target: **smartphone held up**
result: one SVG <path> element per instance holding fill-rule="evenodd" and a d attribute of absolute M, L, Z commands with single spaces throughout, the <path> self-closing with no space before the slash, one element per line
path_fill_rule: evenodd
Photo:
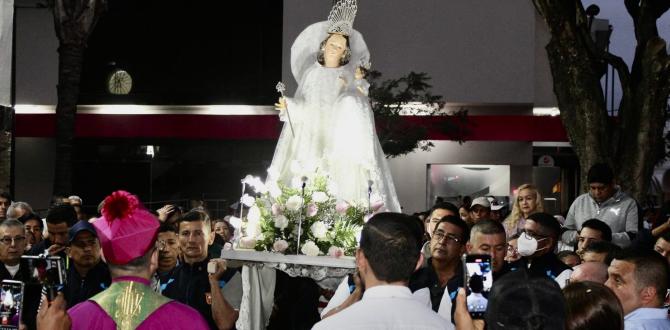
<path fill-rule="evenodd" d="M 10 330 L 19 329 L 23 305 L 24 285 L 21 281 L 3 280 L 0 285 L 0 330 Z"/>
<path fill-rule="evenodd" d="M 488 299 L 493 282 L 493 275 L 492 264 L 490 255 L 463 255 L 464 279 L 466 290 L 466 299 L 468 311 L 473 319 L 483 319 L 488 303 Z"/>

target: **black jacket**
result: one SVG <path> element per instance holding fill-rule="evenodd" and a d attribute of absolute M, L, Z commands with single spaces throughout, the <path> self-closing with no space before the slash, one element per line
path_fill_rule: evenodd
<path fill-rule="evenodd" d="M 64 288 L 64 295 L 67 302 L 67 309 L 83 301 L 87 300 L 110 286 L 111 282 L 111 278 L 109 270 L 107 266 L 104 262 L 100 261 L 97 265 L 92 268 L 83 279 L 77 271 L 72 261 L 67 271 L 67 281 Z"/>
<path fill-rule="evenodd" d="M 533 276 L 547 276 L 554 280 L 564 271 L 572 268 L 566 265 L 553 253 L 549 253 L 538 257 L 531 259 L 533 260 L 523 257 L 518 261 L 520 268 L 526 269 L 529 274 Z"/>
<path fill-rule="evenodd" d="M 439 308 L 441 300 L 444 294 L 449 294 L 452 301 L 452 316 L 455 309 L 455 303 L 454 301 L 459 287 L 463 287 L 464 275 L 462 262 L 459 262 L 453 277 L 447 281 L 446 287 L 441 287 L 439 284 L 439 280 L 437 274 L 432 265 L 432 258 L 429 257 L 427 266 L 420 269 L 413 273 L 409 281 L 409 287 L 412 292 L 414 292 L 423 288 L 429 288 L 432 308 L 436 313 Z"/>
<path fill-rule="evenodd" d="M 162 292 L 164 296 L 173 299 L 190 306 L 198 311 L 205 319 L 213 330 L 217 328 L 212 315 L 211 301 L 208 297 L 211 291 L 207 270 L 207 265 L 211 259 L 207 258 L 205 260 L 192 264 L 183 263 L 176 267 L 171 274 L 171 278 L 166 281 L 167 284 Z M 226 270 L 221 280 L 227 282 L 236 273 L 236 269 L 231 269 Z"/>
<path fill-rule="evenodd" d="M 41 298 L 41 285 L 32 281 L 31 279 L 28 262 L 21 258 L 19 270 L 13 277 L 2 262 L 0 262 L 0 280 L 12 280 L 24 282 L 24 287 L 23 314 L 21 318 L 28 329 L 36 329 L 36 318 Z"/>

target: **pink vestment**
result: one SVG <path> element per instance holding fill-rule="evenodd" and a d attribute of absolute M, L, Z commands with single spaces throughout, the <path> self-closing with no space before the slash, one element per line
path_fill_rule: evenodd
<path fill-rule="evenodd" d="M 179 330 L 185 329 L 200 330 L 205 330 L 209 329 L 208 325 L 199 313 L 194 309 L 176 301 L 172 301 L 161 306 L 148 316 L 137 328 L 137 330 L 168 330 L 172 329 Z M 116 330 L 117 326 L 113 319 L 97 304 L 93 300 L 88 300 L 74 306 L 67 311 L 72 321 L 72 330 L 87 330 L 91 329 L 102 330 Z M 140 278 L 132 277 L 116 278 L 113 282 L 120 281 L 132 281 L 141 283 L 145 285 L 149 285 L 149 281 Z"/>

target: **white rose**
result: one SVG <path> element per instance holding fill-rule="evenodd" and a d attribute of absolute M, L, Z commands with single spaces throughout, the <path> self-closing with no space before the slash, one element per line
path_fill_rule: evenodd
<path fill-rule="evenodd" d="M 301 248 L 301 252 L 306 255 L 311 256 L 317 256 L 322 253 L 321 252 L 316 244 L 312 241 L 306 241 L 302 247 Z"/>
<path fill-rule="evenodd" d="M 328 197 L 326 193 L 321 191 L 317 191 L 312 194 L 312 200 L 317 203 L 322 203 L 328 201 L 329 198 Z"/>
<path fill-rule="evenodd" d="M 286 203 L 286 208 L 292 211 L 296 211 L 298 210 L 302 207 L 303 201 L 302 197 L 295 195 L 290 197 L 289 197 Z"/>
<path fill-rule="evenodd" d="M 284 230 L 288 225 L 289 221 L 287 217 L 283 215 L 278 215 L 280 216 L 275 217 L 274 222 L 274 226 L 279 229 L 282 230 Z"/>
<path fill-rule="evenodd" d="M 326 237 L 326 233 L 328 232 L 328 228 L 326 224 L 320 221 L 318 221 L 311 225 L 310 230 L 314 237 L 318 239 L 322 239 Z"/>
<path fill-rule="evenodd" d="M 277 252 L 282 253 L 288 248 L 288 243 L 284 240 L 277 240 L 279 241 L 275 241 L 273 245 L 273 250 Z"/>
<path fill-rule="evenodd" d="M 255 199 L 254 197 L 247 194 L 244 194 L 241 199 L 241 201 L 245 206 L 250 207 L 255 204 Z"/>
<path fill-rule="evenodd" d="M 249 210 L 247 216 L 247 220 L 250 222 L 255 223 L 259 221 L 261 217 L 261 213 L 259 208 L 255 205 L 253 205 Z"/>
<path fill-rule="evenodd" d="M 256 239 L 252 237 L 242 237 L 239 242 L 239 248 L 246 249 L 252 249 L 255 247 L 256 243 Z"/>

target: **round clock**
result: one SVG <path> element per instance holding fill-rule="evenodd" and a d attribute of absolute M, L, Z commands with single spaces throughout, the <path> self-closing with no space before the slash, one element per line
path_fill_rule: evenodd
<path fill-rule="evenodd" d="M 112 72 L 109 77 L 107 83 L 107 87 L 108 91 L 112 94 L 119 95 L 124 95 L 128 94 L 131 90 L 132 86 L 132 77 L 128 72 L 123 70 L 117 69 Z"/>

